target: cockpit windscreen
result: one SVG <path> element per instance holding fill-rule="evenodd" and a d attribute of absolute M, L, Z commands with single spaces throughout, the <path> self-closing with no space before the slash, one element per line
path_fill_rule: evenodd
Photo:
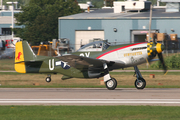
<path fill-rule="evenodd" d="M 100 51 L 105 50 L 109 47 L 108 43 L 107 43 L 103 41 L 97 41 L 90 43 L 86 45 L 85 45 L 78 50 L 76 51 Z"/>

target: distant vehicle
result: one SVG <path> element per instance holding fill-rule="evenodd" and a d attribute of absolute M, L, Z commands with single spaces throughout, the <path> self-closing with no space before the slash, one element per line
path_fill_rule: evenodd
<path fill-rule="evenodd" d="M 31 47 L 33 51 L 36 55 L 47 56 L 57 56 L 57 54 L 52 48 L 49 44 L 41 44 L 39 45 L 35 45 L 31 46 Z"/>
<path fill-rule="evenodd" d="M 12 39 L 6 40 L 0 40 L 0 56 L 1 60 L 3 58 L 14 58 L 15 48 L 15 46 L 16 42 L 20 40 L 21 39 L 17 38 L 13 40 Z"/>
<path fill-rule="evenodd" d="M 63 54 L 67 52 L 71 52 L 71 50 L 69 46 L 69 39 L 64 38 L 62 39 L 57 39 L 59 40 L 53 39 L 53 41 L 47 42 L 41 42 L 41 44 L 39 45 L 32 45 L 31 47 L 33 51 L 36 55 L 47 56 L 60 56 L 60 54 Z"/>

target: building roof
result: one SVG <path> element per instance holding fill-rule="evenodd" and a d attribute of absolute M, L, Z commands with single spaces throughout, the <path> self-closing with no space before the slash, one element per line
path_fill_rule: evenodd
<path fill-rule="evenodd" d="M 180 2 L 180 0 L 161 0 L 161 2 Z"/>
<path fill-rule="evenodd" d="M 0 16 L 12 16 L 12 11 L 11 11 L 9 10 L 0 10 Z M 18 10 L 14 10 L 13 12 L 15 13 L 13 14 L 18 13 L 23 11 Z"/>
<path fill-rule="evenodd" d="M 149 18 L 149 16 L 150 12 L 148 11 L 139 12 L 139 14 L 137 11 L 135 12 L 117 13 L 114 13 L 114 9 L 113 8 L 109 8 L 107 9 L 98 9 L 94 10 L 89 13 L 86 12 L 72 15 L 69 16 L 59 17 L 59 19 L 124 19 L 122 18 L 127 19 L 144 19 Z M 180 18 L 180 12 L 165 12 L 165 9 L 163 8 L 154 8 L 152 11 L 152 18 Z"/>

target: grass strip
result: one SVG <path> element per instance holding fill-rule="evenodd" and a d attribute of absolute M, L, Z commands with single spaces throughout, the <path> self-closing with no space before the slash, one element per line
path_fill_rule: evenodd
<path fill-rule="evenodd" d="M 24 74 L 24 73 L 10 72 L 0 72 L 0 75 L 29 75 L 27 74 L 32 75 L 43 75 L 47 76 L 47 74 L 35 73 L 28 73 Z M 111 75 L 134 75 L 135 72 L 110 72 Z M 160 75 L 164 75 L 164 73 L 162 72 L 141 72 L 142 75 L 147 75 L 151 74 Z M 180 75 L 179 72 L 168 72 L 167 75 Z M 57 75 L 62 75 L 59 73 L 57 73 Z M 52 75 L 54 75 L 53 73 Z"/>
<path fill-rule="evenodd" d="M 161 120 L 179 120 L 180 116 L 180 107 L 168 106 L 0 106 L 0 116 L 1 120 L 10 120 L 8 119 L 15 120 L 59 120 L 57 119 L 64 120 L 152 120 L 156 119 Z"/>
<path fill-rule="evenodd" d="M 13 73 L 6 72 L 8 73 L 0 73 L 0 88 L 105 88 L 105 86 L 103 83 L 103 77 L 98 79 L 86 79 L 74 78 L 66 80 L 61 80 L 62 75 L 60 74 L 50 76 L 52 77 L 52 81 L 49 83 L 46 82 L 45 79 L 47 75 L 43 74 L 23 74 L 12 72 Z M 146 88 L 180 88 L 180 84 L 179 80 L 180 74 L 177 72 L 170 72 L 166 75 L 163 75 L 163 73 L 158 73 L 160 72 L 154 73 L 156 72 L 151 73 L 147 72 L 142 72 L 142 75 L 146 81 Z M 112 77 L 116 78 L 116 79 L 118 83 L 117 88 L 134 88 L 134 82 L 136 79 L 133 72 L 112 72 L 111 75 Z M 155 78 L 150 78 L 150 74 L 155 74 Z"/>

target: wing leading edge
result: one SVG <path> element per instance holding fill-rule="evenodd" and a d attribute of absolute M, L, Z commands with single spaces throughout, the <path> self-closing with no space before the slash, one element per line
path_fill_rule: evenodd
<path fill-rule="evenodd" d="M 103 65 L 105 62 L 108 66 L 110 70 L 116 69 L 119 68 L 123 68 L 125 65 L 125 63 L 119 60 L 120 61 L 109 61 L 101 59 L 97 59 L 93 58 L 85 57 L 74 55 L 67 55 L 58 57 L 57 58 L 65 62 L 67 62 L 67 64 L 77 69 L 87 69 L 91 71 L 96 70 L 94 71 L 99 70 L 97 71 L 101 70 L 99 71 L 103 70 Z"/>

